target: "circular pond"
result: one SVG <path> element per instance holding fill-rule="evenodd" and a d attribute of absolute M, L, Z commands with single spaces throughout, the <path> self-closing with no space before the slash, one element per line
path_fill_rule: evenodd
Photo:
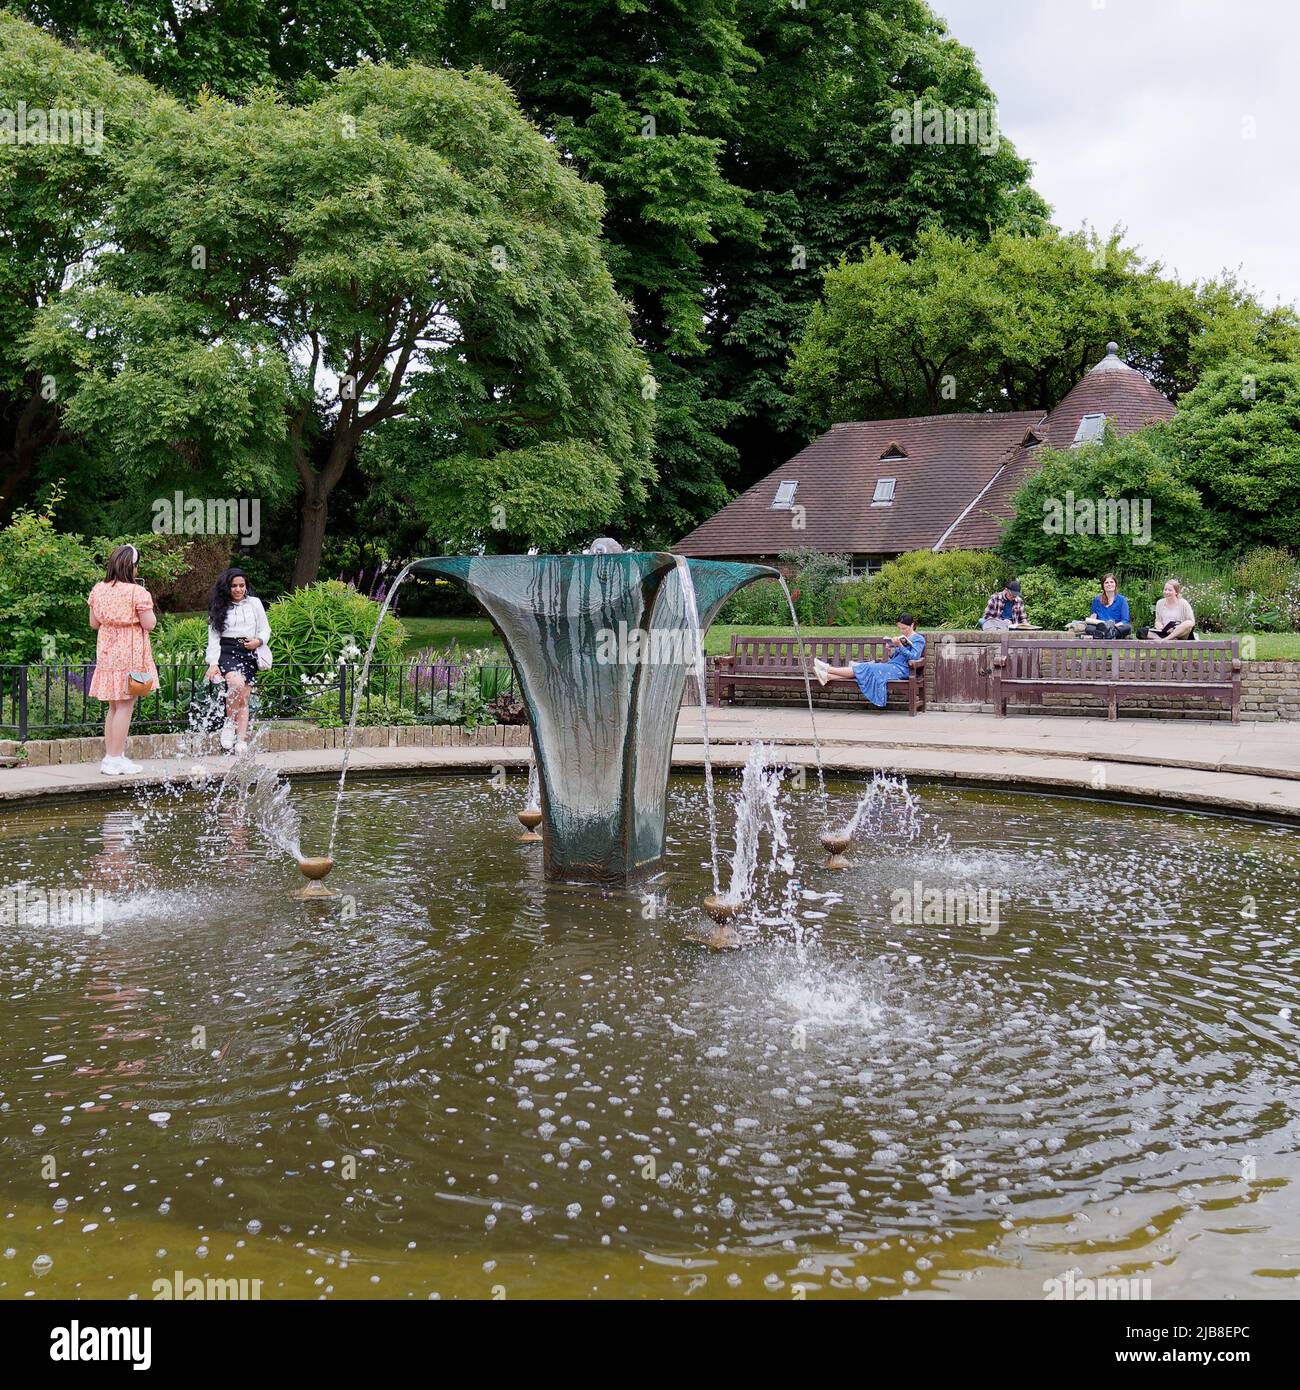
<path fill-rule="evenodd" d="M 827 872 L 816 830 L 851 811 L 862 784 L 831 781 L 829 815 L 811 791 L 786 793 L 797 888 L 777 873 L 762 883 L 747 950 L 711 954 L 692 943 L 711 884 L 702 783 L 673 777 L 667 870 L 643 891 L 614 893 L 543 883 L 537 846 L 517 843 L 522 784 L 464 776 L 351 783 L 343 803 L 333 901 L 294 902 L 298 874 L 227 801 L 192 790 L 8 812 L 0 832 L 0 885 L 8 885 L 0 1109 L 5 1177 L 0 1296 L 151 1296 L 177 1279 L 261 1280 L 260 1297 L 1053 1296 L 1055 1279 L 1149 1280 L 1150 1295 L 1295 1297 L 1300 1018 L 1296 832 L 1185 813 L 934 786 L 920 789 L 920 836 L 859 844 L 848 872 Z M 24 893 L 87 890 L 102 908 L 102 928 L 34 910 Z M 291 791 L 309 850 L 327 834 L 334 788 L 310 782 Z M 718 781 L 724 832 L 736 783 Z"/>

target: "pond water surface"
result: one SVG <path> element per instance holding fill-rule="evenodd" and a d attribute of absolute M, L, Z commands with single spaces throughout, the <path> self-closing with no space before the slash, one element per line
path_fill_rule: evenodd
<path fill-rule="evenodd" d="M 158 1279 L 261 1279 L 260 1297 L 798 1296 L 1048 1296 L 1054 1279 L 1132 1278 L 1134 1296 L 1295 1297 L 1300 1287 L 1298 834 L 1285 828 L 1159 810 L 933 786 L 920 789 L 921 836 L 857 847 L 851 871 L 826 872 L 816 830 L 849 814 L 863 783 L 831 780 L 832 815 L 822 816 L 811 792 L 787 792 L 798 889 L 769 878 L 743 951 L 711 954 L 693 943 L 710 880 L 702 784 L 672 779 L 667 871 L 642 891 L 618 893 L 543 883 L 538 848 L 517 841 L 523 782 L 462 776 L 350 783 L 342 808 L 332 902 L 292 901 L 301 878 L 227 802 L 196 790 L 5 812 L 0 833 L 0 886 L 103 890 L 103 931 L 24 919 L 5 927 L 0 1045 L 0 1296 L 152 1296 Z M 901 921 L 928 891 L 997 890 L 997 921 Z M 309 853 L 328 832 L 333 786 L 303 782 L 291 791 Z M 719 781 L 724 831 L 735 782 Z"/>

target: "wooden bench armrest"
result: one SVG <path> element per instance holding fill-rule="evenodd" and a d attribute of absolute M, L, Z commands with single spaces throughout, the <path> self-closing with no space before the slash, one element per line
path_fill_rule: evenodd
<path fill-rule="evenodd" d="M 734 654 L 729 653 L 725 653 L 712 658 L 716 668 L 729 667 L 734 664 Z"/>
<path fill-rule="evenodd" d="M 1241 659 L 1235 655 L 1232 659 L 1231 668 L 1234 673 L 1240 672 L 1243 668 Z"/>

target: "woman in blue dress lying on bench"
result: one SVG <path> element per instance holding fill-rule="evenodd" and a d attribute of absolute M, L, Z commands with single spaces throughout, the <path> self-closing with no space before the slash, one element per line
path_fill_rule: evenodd
<path fill-rule="evenodd" d="M 889 639 L 894 651 L 886 662 L 859 662 L 847 667 L 832 666 L 819 659 L 813 661 L 814 671 L 820 684 L 825 685 L 829 679 L 854 679 L 864 698 L 873 705 L 883 708 L 886 704 L 888 682 L 908 679 L 910 672 L 909 662 L 922 658 L 926 643 L 924 635 L 916 632 L 915 618 L 909 613 L 903 612 L 898 619 L 899 637 Z"/>

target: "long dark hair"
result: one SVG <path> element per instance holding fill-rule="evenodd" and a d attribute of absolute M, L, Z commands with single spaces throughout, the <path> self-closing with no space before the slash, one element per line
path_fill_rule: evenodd
<path fill-rule="evenodd" d="M 104 582 L 134 582 L 137 557 L 136 548 L 128 543 L 114 548 L 108 557 Z"/>
<path fill-rule="evenodd" d="M 213 630 L 219 635 L 223 632 L 228 612 L 233 603 L 231 588 L 232 580 L 242 577 L 246 580 L 246 594 L 251 595 L 252 591 L 244 571 L 233 567 L 227 569 L 218 576 L 209 596 L 208 607 L 209 623 Z"/>

